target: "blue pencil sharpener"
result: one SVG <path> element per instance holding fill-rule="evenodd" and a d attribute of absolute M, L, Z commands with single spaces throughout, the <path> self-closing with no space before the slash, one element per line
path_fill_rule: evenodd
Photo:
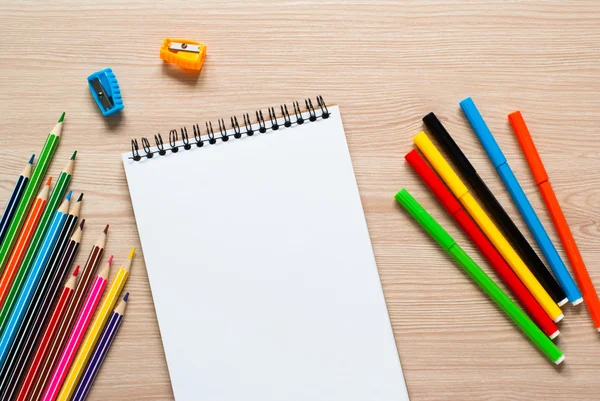
<path fill-rule="evenodd" d="M 124 108 L 123 100 L 117 79 L 111 68 L 107 68 L 94 73 L 88 76 L 88 82 L 91 93 L 101 111 L 104 117 L 118 112 Z"/>

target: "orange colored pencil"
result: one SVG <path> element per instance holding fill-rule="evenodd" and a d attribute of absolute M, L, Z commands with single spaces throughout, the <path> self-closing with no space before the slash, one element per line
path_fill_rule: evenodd
<path fill-rule="evenodd" d="M 600 332 L 600 302 L 582 257 L 579 251 L 561 207 L 549 181 L 549 178 L 520 111 L 516 111 L 508 115 L 509 121 L 516 136 L 550 215 L 555 228 L 558 234 L 591 316 L 598 331 Z"/>
<path fill-rule="evenodd" d="M 1 278 L 0 279 L 0 308 L 2 307 L 10 290 L 19 267 L 29 246 L 31 240 L 46 206 L 49 192 L 50 184 L 52 177 L 50 177 L 35 200 L 26 219 L 23 227 L 19 235 Z"/>

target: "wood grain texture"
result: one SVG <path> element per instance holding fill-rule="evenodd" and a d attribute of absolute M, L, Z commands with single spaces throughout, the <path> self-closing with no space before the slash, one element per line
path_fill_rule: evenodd
<path fill-rule="evenodd" d="M 413 146 L 410 138 L 423 128 L 420 118 L 431 110 L 436 112 L 522 230 L 524 224 L 459 109 L 457 101 L 473 96 L 553 239 L 558 240 L 505 115 L 514 110 L 522 110 L 594 281 L 600 286 L 600 136 L 596 133 L 600 94 L 600 5 L 597 1 L 545 2 L 431 0 L 423 1 L 264 1 L 192 2 L 87 1 L 1 1 L 0 22 L 4 36 L 0 44 L 0 102 L 3 112 L 0 166 L 0 199 L 7 199 L 15 179 L 31 152 L 37 152 L 61 111 L 67 112 L 64 136 L 50 171 L 55 177 L 75 148 L 79 153 L 71 188 L 86 193 L 82 214 L 87 220 L 79 263 L 106 222 L 111 224 L 106 253 L 123 262 L 132 245 L 140 246 L 119 153 L 129 150 L 129 138 L 161 132 L 184 125 L 222 118 L 319 94 L 340 106 L 368 224 L 412 401 L 457 400 L 545 400 L 566 396 L 571 400 L 596 400 L 600 391 L 600 340 L 584 307 L 566 306 L 559 343 L 568 358 L 561 368 L 553 367 L 393 201 L 393 194 L 403 186 L 410 190 L 487 271 L 491 271 L 402 159 Z M 172 394 L 141 250 L 135 260 L 127 288 L 132 293 L 125 322 L 92 391 L 90 400 L 172 400 Z M 208 45 L 208 57 L 199 77 L 162 64 L 157 54 L 163 37 L 190 37 Z M 111 66 L 119 79 L 126 107 L 119 117 L 102 118 L 89 93 L 85 77 L 94 71 Z"/>

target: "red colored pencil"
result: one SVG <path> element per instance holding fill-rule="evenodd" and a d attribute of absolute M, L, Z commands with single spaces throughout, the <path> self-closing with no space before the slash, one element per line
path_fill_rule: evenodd
<path fill-rule="evenodd" d="M 552 339 L 559 335 L 558 328 L 530 293 L 494 247 L 460 205 L 449 190 L 416 150 L 412 150 L 404 157 L 446 210 L 455 220 L 492 266 L 539 327 Z"/>
<path fill-rule="evenodd" d="M 65 284 L 54 309 L 38 346 L 34 359 L 33 359 L 26 376 L 21 386 L 17 399 L 18 400 L 24 401 L 29 388 L 30 388 L 36 372 L 42 360 L 41 358 L 44 354 L 44 351 L 40 352 L 48 347 L 50 341 L 54 336 L 58 326 L 64 317 L 67 307 L 74 293 L 74 289 L 76 285 L 77 275 L 79 270 L 79 266 L 77 266 L 72 275 Z"/>

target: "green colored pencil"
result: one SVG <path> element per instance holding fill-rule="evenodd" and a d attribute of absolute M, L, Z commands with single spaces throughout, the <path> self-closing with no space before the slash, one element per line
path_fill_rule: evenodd
<path fill-rule="evenodd" d="M 562 352 L 535 324 L 506 294 L 464 251 L 433 217 L 404 189 L 394 195 L 396 199 L 407 211 L 444 250 L 448 252 L 451 256 L 481 288 L 490 297 L 548 358 L 558 366 L 565 358 Z"/>
<path fill-rule="evenodd" d="M 33 263 L 35 256 L 50 225 L 52 216 L 65 196 L 72 174 L 75 159 L 77 152 L 75 151 L 64 169 L 60 174 L 52 193 L 28 248 L 24 257 L 17 271 L 15 278 L 5 301 L 0 310 L 0 334 L 1 334 L 19 293 Z"/>
<path fill-rule="evenodd" d="M 8 260 L 17 237 L 26 218 L 27 213 L 32 203 L 54 154 L 59 141 L 65 114 L 63 112 L 57 123 L 48 136 L 27 186 L 12 220 L 5 238 L 0 247 L 0 274 L 1 274 Z"/>

